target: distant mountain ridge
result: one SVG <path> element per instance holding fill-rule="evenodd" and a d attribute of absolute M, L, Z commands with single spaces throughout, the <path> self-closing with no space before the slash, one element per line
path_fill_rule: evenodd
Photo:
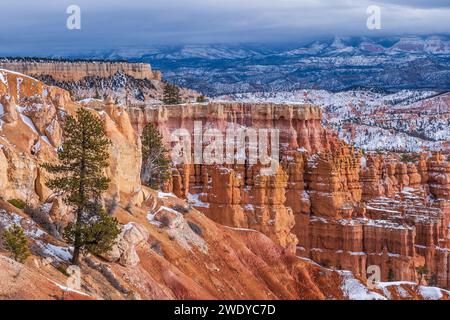
<path fill-rule="evenodd" d="M 297 45 L 273 45 L 239 44 L 228 45 L 220 44 L 171 46 L 144 49 L 140 48 L 112 51 L 97 54 L 95 58 L 112 59 L 126 59 L 130 61 L 151 63 L 154 67 L 163 71 L 166 79 L 213 96 L 230 93 L 272 91 L 287 91 L 301 89 L 321 89 L 333 91 L 340 91 L 358 88 L 367 88 L 390 91 L 396 91 L 406 89 L 423 89 L 441 91 L 450 90 L 450 36 L 443 35 L 425 36 L 381 37 L 376 38 L 362 37 L 339 37 Z"/>
<path fill-rule="evenodd" d="M 156 45 L 79 53 L 55 54 L 51 59 L 69 59 L 79 61 L 138 62 L 150 63 L 154 69 L 161 70 L 165 80 L 213 96 L 237 93 L 291 91 L 302 89 L 326 90 L 335 92 L 362 89 L 368 89 L 383 92 L 397 92 L 401 90 L 427 90 L 445 92 L 450 90 L 450 35 L 429 35 L 425 36 L 346 37 L 337 37 L 301 43 L 263 44 L 252 43 L 242 44 L 198 44 L 176 45 Z"/>

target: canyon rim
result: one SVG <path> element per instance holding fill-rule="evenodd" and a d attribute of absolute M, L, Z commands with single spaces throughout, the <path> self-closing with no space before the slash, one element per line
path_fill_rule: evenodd
<path fill-rule="evenodd" d="M 331 5 L 329 1 L 277 4 L 264 0 L 259 5 L 251 1 L 202 4 L 201 0 L 186 0 L 173 6 L 158 0 L 150 5 L 137 1 L 109 6 L 111 21 L 98 22 L 100 6 L 83 0 L 67 8 L 46 3 L 44 27 L 34 17 L 40 11 L 26 0 L 28 21 L 25 25 L 4 17 L 18 39 L 1 41 L 0 56 L 0 300 L 144 300 L 159 310 L 166 302 L 172 317 L 210 318 L 223 315 L 284 318 L 284 309 L 309 300 L 361 300 L 450 300 L 450 63 L 449 6 L 420 1 L 409 5 L 369 1 Z M 412 15 L 412 9 L 418 17 L 409 23 L 422 31 L 417 33 L 398 17 Z M 317 16 L 332 7 L 340 13 L 323 22 Z M 298 28 L 312 31 L 297 38 Z M 70 18 L 60 31 L 55 24 Z M 18 13 L 11 3 L 5 12 Z M 143 18 L 151 8 L 154 16 Z"/>

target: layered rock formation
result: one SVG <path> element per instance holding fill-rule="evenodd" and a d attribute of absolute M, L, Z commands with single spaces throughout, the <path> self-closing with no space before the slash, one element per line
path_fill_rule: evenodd
<path fill-rule="evenodd" d="M 29 241 L 32 256 L 22 265 L 7 258 L 8 253 L 0 249 L 0 298 L 5 299 L 241 299 L 350 299 L 353 293 L 347 290 L 347 282 L 358 283 L 358 289 L 369 298 L 385 299 L 384 294 L 370 291 L 357 278 L 322 268 L 305 259 L 300 259 L 257 231 L 231 228 L 217 224 L 173 195 L 157 193 L 141 186 L 139 179 L 140 163 L 140 142 L 125 111 L 108 100 L 100 112 L 91 110 L 103 120 L 106 134 L 112 142 L 109 167 L 106 171 L 112 182 L 107 198 L 115 198 L 117 203 L 114 212 L 122 225 L 122 231 L 117 240 L 117 245 L 103 257 L 87 256 L 82 261 L 80 274 L 70 266 L 71 248 L 61 240 L 58 226 L 65 224 L 71 217 L 57 195 L 53 195 L 45 186 L 46 172 L 40 169 L 42 163 L 54 161 L 57 148 L 61 143 L 64 118 L 82 106 L 72 101 L 67 91 L 44 85 L 35 79 L 16 73 L 0 71 L 0 97 L 2 113 L 1 128 L 0 232 L 14 224 L 22 226 Z M 277 219 L 277 215 L 289 215 L 280 190 L 286 189 L 287 175 L 280 171 L 275 178 L 262 179 L 255 176 L 253 195 L 265 208 L 259 210 L 251 227 L 257 228 L 275 238 L 281 238 L 279 231 L 284 232 L 284 227 L 265 229 L 264 224 L 273 215 L 278 224 L 293 224 Z M 28 203 L 26 213 L 4 200 L 20 199 Z M 447 293 L 439 291 L 443 298 L 448 298 Z"/>
<path fill-rule="evenodd" d="M 237 227 L 260 230 L 294 253 L 297 240 L 291 229 L 296 225 L 292 209 L 285 204 L 289 177 L 280 166 L 276 174 L 264 177 L 260 175 L 260 167 L 236 164 L 227 166 L 191 164 L 180 166 L 175 172 L 173 179 L 173 189 L 176 195 L 196 199 L 209 205 L 202 207 L 202 211 L 217 222 Z M 226 135 L 227 129 L 250 128 L 256 132 L 260 129 L 279 129 L 280 147 L 284 151 L 302 148 L 312 153 L 330 149 L 336 141 L 332 134 L 321 126 L 321 111 L 319 107 L 310 105 L 303 106 L 264 104 L 257 105 L 224 103 L 170 106 L 155 108 L 128 108 L 133 127 L 139 132 L 150 122 L 159 127 L 167 144 L 171 142 L 171 133 L 175 130 L 182 128 L 192 133 L 196 122 L 204 128 L 216 128 Z"/>
<path fill-rule="evenodd" d="M 47 173 L 41 168 L 41 164 L 55 160 L 56 148 L 60 146 L 62 137 L 62 125 L 64 117 L 69 114 L 73 115 L 80 106 L 72 101 L 68 92 L 58 88 L 45 85 L 33 78 L 13 72 L 0 71 L 0 103 L 2 114 L 1 120 L 0 181 L 1 186 L 0 195 L 5 199 L 20 199 L 30 204 L 36 205 L 43 202 L 51 202 L 55 199 L 45 184 Z M 110 148 L 111 158 L 110 165 L 107 171 L 112 181 L 110 185 L 110 194 L 118 198 L 122 197 L 129 200 L 132 204 L 142 202 L 143 198 L 140 181 L 140 164 L 141 158 L 139 138 L 131 126 L 126 112 L 114 111 L 110 110 L 107 105 L 104 112 L 98 114 L 104 124 L 107 135 L 113 143 Z M 128 163 L 136 163 L 130 167 Z"/>
<path fill-rule="evenodd" d="M 280 146 L 284 149 L 296 149 L 302 147 L 312 153 L 316 153 L 322 150 L 331 148 L 331 143 L 335 142 L 332 133 L 324 129 L 321 124 L 322 114 L 320 107 L 312 105 L 281 105 L 266 103 L 259 104 L 241 103 L 211 103 L 207 104 L 189 104 L 143 108 L 129 107 L 128 109 L 133 127 L 140 133 L 146 124 L 150 122 L 160 127 L 164 137 L 169 141 L 171 132 L 176 129 L 183 128 L 193 133 L 195 121 L 202 121 L 203 128 L 211 126 L 220 130 L 225 134 L 225 130 L 232 124 L 237 128 L 268 129 L 278 129 L 280 133 Z"/>
<path fill-rule="evenodd" d="M 364 284 L 368 265 L 379 265 L 384 280 L 417 280 L 416 267 L 425 265 L 436 278 L 432 283 L 448 288 L 448 223 L 449 165 L 441 155 L 425 156 L 408 165 L 377 155 L 363 155 L 337 139 L 335 135 L 322 127 L 320 108 L 308 105 L 201 104 L 163 107 L 155 109 L 128 108 L 129 112 L 109 101 L 85 105 L 102 119 L 107 135 L 112 140 L 110 166 L 106 172 L 112 181 L 106 200 L 116 200 L 115 214 L 123 228 L 116 247 L 103 257 L 87 256 L 82 263 L 81 286 L 76 290 L 66 288 L 68 279 L 59 271 L 69 266 L 70 250 L 55 231 L 36 223 L 22 211 L 0 199 L 0 230 L 19 222 L 29 239 L 33 255 L 23 267 L 5 258 L 6 252 L 0 252 L 1 283 L 0 296 L 7 298 L 196 299 L 224 298 L 229 299 L 320 299 L 449 298 L 448 292 L 435 288 L 431 297 L 430 289 L 410 283 L 381 284 L 370 292 Z M 55 160 L 55 149 L 61 144 L 63 118 L 83 106 L 73 101 L 67 91 L 45 85 L 35 79 L 16 73 L 0 71 L 0 102 L 2 107 L 0 167 L 0 194 L 4 200 L 22 199 L 48 217 L 51 223 L 65 224 L 71 217 L 60 200 L 45 187 L 46 174 L 39 164 Z M 237 164 L 192 164 L 176 167 L 171 184 L 172 194 L 152 191 L 142 186 L 139 179 L 140 165 L 140 143 L 138 133 L 148 121 L 157 124 L 169 142 L 172 129 L 192 128 L 199 119 L 205 128 L 225 129 L 230 126 L 280 129 L 281 166 L 270 175 L 261 175 L 261 165 Z M 354 274 L 321 267 L 308 259 L 334 268 L 352 270 Z M 33 292 L 24 289 L 32 282 Z M 20 270 L 22 277 L 13 277 Z M 188 199 L 189 204 L 175 196 Z"/>
<path fill-rule="evenodd" d="M 153 71 L 150 65 L 145 63 L 108 62 L 106 61 L 65 61 L 54 60 L 48 61 L 44 60 L 40 61 L 26 60 L 8 60 L 4 59 L 0 61 L 0 68 L 18 72 L 24 74 L 35 77 L 47 76 L 51 76 L 54 80 L 64 82 L 74 82 L 79 81 L 86 77 L 99 77 L 106 78 L 111 77 L 120 72 L 136 79 L 145 80 L 161 80 L 161 73 L 158 71 Z"/>
<path fill-rule="evenodd" d="M 275 174 L 267 177 L 260 174 L 260 166 L 245 164 L 206 165 L 202 164 L 178 166 L 174 173 L 172 187 L 176 195 L 187 198 L 197 208 L 217 222 L 235 227 L 259 230 L 292 252 L 296 249 L 298 255 L 310 258 L 324 265 L 349 270 L 362 277 L 367 277 L 367 268 L 372 265 L 380 266 L 382 280 L 398 280 L 417 281 L 416 268 L 423 266 L 427 267 L 429 281 L 449 289 L 448 247 L 449 164 L 443 154 L 423 155 L 409 162 L 402 162 L 397 155 L 362 154 L 357 150 L 338 140 L 335 135 L 321 126 L 321 113 L 319 108 L 311 105 L 289 105 L 234 103 L 213 103 L 196 105 L 166 106 L 155 109 L 128 108 L 134 128 L 139 132 L 149 121 L 158 127 L 169 146 L 173 130 L 183 128 L 192 134 L 195 121 L 200 121 L 204 128 L 216 128 L 225 135 L 229 128 L 280 129 L 281 165 Z"/>
<path fill-rule="evenodd" d="M 288 253 L 259 232 L 225 227 L 215 223 L 194 209 L 187 209 L 182 212 L 176 210 L 186 204 L 172 195 L 150 192 L 150 196 L 142 208 L 149 210 L 149 215 L 136 214 L 132 216 L 119 209 L 116 215 L 124 225 L 116 247 L 104 259 L 90 255 L 82 259 L 80 275 L 69 278 L 59 271 L 67 267 L 71 252 L 67 245 L 53 238 L 20 211 L 0 202 L 0 218 L 2 228 L 18 222 L 24 229 L 32 245 L 33 254 L 24 265 L 13 261 L 0 253 L 0 298 L 5 299 L 388 299 L 450 299 L 449 292 L 441 289 L 419 286 L 413 283 L 381 283 L 371 291 L 348 271 L 333 271 Z"/>
<path fill-rule="evenodd" d="M 69 61 L 45 59 L 23 58 L 25 59 L 0 59 L 0 68 L 26 74 L 35 78 L 49 85 L 55 86 L 69 91 L 73 99 L 82 102 L 96 102 L 98 106 L 104 106 L 107 97 L 112 98 L 117 104 L 138 106 L 143 107 L 162 103 L 163 99 L 164 84 L 161 72 L 153 70 L 149 64 L 106 61 Z M 200 94 L 192 90 L 180 88 L 180 96 L 183 101 L 194 102 Z"/>

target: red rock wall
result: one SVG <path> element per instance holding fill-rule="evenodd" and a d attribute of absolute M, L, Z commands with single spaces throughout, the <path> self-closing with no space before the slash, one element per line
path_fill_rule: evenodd
<path fill-rule="evenodd" d="M 280 130 L 281 166 L 275 175 L 265 177 L 259 176 L 259 166 L 231 165 L 189 165 L 178 167 L 174 174 L 172 188 L 175 194 L 182 197 L 196 195 L 200 201 L 198 209 L 217 222 L 231 226 L 259 230 L 289 250 L 330 267 L 352 270 L 355 274 L 365 277 L 368 265 L 378 265 L 381 269 L 382 280 L 406 280 L 413 281 L 417 279 L 416 268 L 425 265 L 429 270 L 429 276 L 435 275 L 440 286 L 448 288 L 449 275 L 448 268 L 448 243 L 450 164 L 440 155 L 422 155 L 414 162 L 403 164 L 396 155 L 363 154 L 338 140 L 334 134 L 322 127 L 320 108 L 308 105 L 277 105 L 271 104 L 214 103 L 206 105 L 163 106 L 155 109 L 129 109 L 134 128 L 139 131 L 149 122 L 157 125 L 168 143 L 172 131 L 182 127 L 192 132 L 195 121 L 201 121 L 203 126 L 218 128 L 223 133 L 230 124 L 254 128 L 275 128 Z"/>

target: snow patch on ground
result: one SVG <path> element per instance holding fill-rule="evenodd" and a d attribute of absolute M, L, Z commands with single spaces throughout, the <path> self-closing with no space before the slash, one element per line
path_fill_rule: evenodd
<path fill-rule="evenodd" d="M 52 145 L 49 140 L 47 136 L 43 135 L 42 134 L 41 139 L 47 143 L 48 145 L 52 146 Z"/>
<path fill-rule="evenodd" d="M 149 223 L 158 227 L 161 227 L 162 225 L 162 223 L 156 220 L 155 219 L 155 214 L 149 213 L 147 215 L 147 219 Z"/>
<path fill-rule="evenodd" d="M 94 102 L 102 102 L 105 100 L 92 98 L 87 98 L 85 99 L 79 100 L 78 102 L 83 104 L 92 102 L 96 101 Z"/>
<path fill-rule="evenodd" d="M 34 133 L 39 134 L 33 122 L 29 117 L 22 114 L 20 114 L 21 117 L 23 122 L 29 127 L 30 127 L 30 128 Z"/>
<path fill-rule="evenodd" d="M 389 299 L 393 299 L 391 292 L 388 288 L 392 287 L 394 287 L 390 289 L 394 289 L 399 296 L 406 299 L 411 297 L 409 293 L 404 289 L 400 286 L 404 285 L 413 286 L 417 285 L 413 282 L 401 281 L 397 281 L 395 282 L 382 282 L 378 283 L 378 287 L 382 290 L 383 290 L 383 294 Z"/>
<path fill-rule="evenodd" d="M 55 282 L 51 280 L 49 280 L 62 290 L 66 292 L 71 292 L 79 294 L 85 296 L 91 296 L 83 292 L 73 289 L 70 288 L 57 283 L 58 282 Z"/>
<path fill-rule="evenodd" d="M 209 203 L 202 202 L 199 198 L 201 196 L 205 194 L 194 194 L 188 193 L 187 195 L 187 199 L 189 203 L 193 205 L 194 207 L 198 207 L 209 208 Z"/>
<path fill-rule="evenodd" d="M 224 226 L 225 228 L 237 231 L 255 232 L 259 232 L 258 231 L 251 229 L 245 228 L 241 228 L 226 226 Z"/>
<path fill-rule="evenodd" d="M 342 280 L 341 289 L 346 297 L 351 300 L 387 300 L 385 297 L 375 292 L 369 291 L 370 290 L 359 281 L 360 280 L 355 279 L 350 271 L 336 271 L 341 275 L 343 279 Z"/>
<path fill-rule="evenodd" d="M 435 287 L 432 287 L 420 286 L 418 290 L 421 296 L 423 296 L 424 299 L 429 300 L 440 300 L 443 296 L 442 291 L 443 290 Z"/>
<path fill-rule="evenodd" d="M 41 248 L 43 254 L 54 259 L 55 260 L 59 262 L 68 262 L 72 259 L 72 254 L 69 247 L 63 247 L 54 245 L 49 243 L 45 243 L 41 241 L 36 241 L 37 245 Z"/>
<path fill-rule="evenodd" d="M 158 194 L 158 198 L 162 198 L 177 197 L 172 193 L 167 193 L 159 191 Z"/>
<path fill-rule="evenodd" d="M 38 82 L 40 80 L 37 80 L 37 79 L 27 75 L 14 71 L 1 68 L 0 67 L 0 72 L 4 74 L 7 73 L 15 75 L 22 77 L 23 77 L 34 80 L 34 81 Z"/>
<path fill-rule="evenodd" d="M 30 219 L 24 218 L 17 214 L 12 212 L 10 213 L 5 210 L 0 210 L 0 225 L 7 229 L 13 226 L 13 225 L 17 225 L 21 226 L 23 221 L 26 221 L 22 224 L 26 226 L 24 230 L 25 235 L 34 239 L 37 239 L 47 234 L 43 230 L 39 229 L 36 223 Z"/>

